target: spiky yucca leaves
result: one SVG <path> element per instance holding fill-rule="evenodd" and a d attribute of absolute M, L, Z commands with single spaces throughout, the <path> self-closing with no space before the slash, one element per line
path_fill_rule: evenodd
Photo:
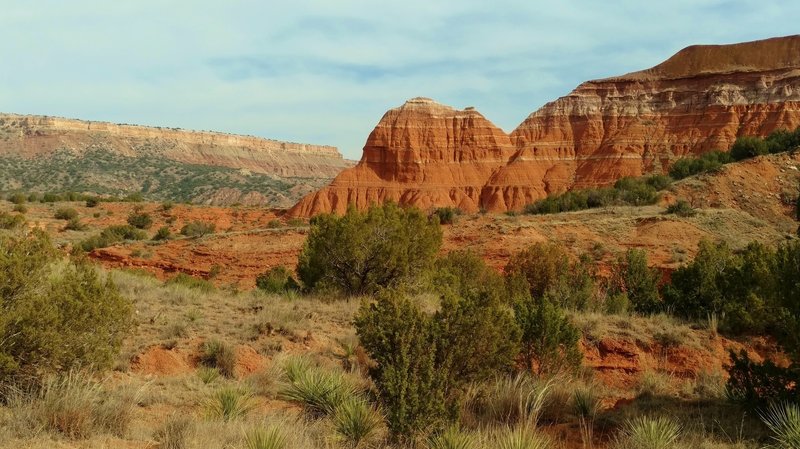
<path fill-rule="evenodd" d="M 643 416 L 627 421 L 621 433 L 617 446 L 620 449 L 673 449 L 681 433 L 680 425 L 671 419 L 666 417 L 657 417 L 655 418 Z"/>
<path fill-rule="evenodd" d="M 524 423 L 532 427 L 536 426 L 543 407 L 547 401 L 548 395 L 552 385 L 552 381 L 543 381 L 535 379 L 525 372 L 512 377 L 499 377 L 484 385 L 477 387 L 470 392 L 466 407 L 477 423 L 472 424 L 484 425 L 494 423 L 513 425 Z"/>
<path fill-rule="evenodd" d="M 768 447 L 775 449 L 793 449 L 800 448 L 800 406 L 793 404 L 783 403 L 785 404 L 773 404 L 768 407 L 766 411 L 760 413 L 762 421 L 766 424 L 773 434 L 771 437 L 775 443 Z"/>
<path fill-rule="evenodd" d="M 381 414 L 374 408 L 367 403 L 364 399 L 356 397 L 350 397 L 336 407 L 332 416 L 332 425 L 338 437 L 343 441 L 346 446 L 354 448 L 368 444 L 376 438 L 383 420 Z"/>
<path fill-rule="evenodd" d="M 525 427 L 518 427 L 504 430 L 497 433 L 490 446 L 497 449 L 553 449 L 555 446 L 551 440 L 545 436 L 539 434 Z"/>
<path fill-rule="evenodd" d="M 295 366 L 291 372 L 285 369 L 286 376 L 289 380 L 288 384 L 279 391 L 279 396 L 286 400 L 301 403 L 308 413 L 317 417 L 332 415 L 338 406 L 358 395 L 358 389 L 343 373 L 335 371 L 329 371 L 314 367 L 307 367 L 303 368 Z"/>
<path fill-rule="evenodd" d="M 593 391 L 587 388 L 579 388 L 574 391 L 573 398 L 574 413 L 578 416 L 582 440 L 584 449 L 593 447 L 593 438 L 594 422 L 597 414 L 600 408 L 600 401 Z"/>
<path fill-rule="evenodd" d="M 252 393 L 239 389 L 228 387 L 215 391 L 205 403 L 208 417 L 221 419 L 224 421 L 229 421 L 237 419 L 246 415 L 254 408 Z"/>
<path fill-rule="evenodd" d="M 450 427 L 442 432 L 431 436 L 427 444 L 427 449 L 481 449 L 485 447 L 484 443 L 480 435 L 463 431 L 456 427 Z"/>
<path fill-rule="evenodd" d="M 248 431 L 245 435 L 244 441 L 246 449 L 284 449 L 287 445 L 287 438 L 277 425 L 272 425 L 265 428 L 258 428 Z"/>

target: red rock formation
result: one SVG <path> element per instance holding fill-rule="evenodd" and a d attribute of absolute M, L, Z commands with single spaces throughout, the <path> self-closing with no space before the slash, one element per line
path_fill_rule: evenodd
<path fill-rule="evenodd" d="M 412 100 L 402 107 L 388 112 L 369 137 L 359 166 L 344 172 L 328 187 L 303 199 L 289 213 L 306 217 L 321 212 L 343 212 L 349 203 L 360 207 L 389 199 L 420 207 L 457 206 L 470 212 L 482 207 L 491 211 L 517 210 L 547 194 L 577 188 L 610 184 L 620 177 L 663 171 L 677 158 L 714 149 L 727 149 L 738 135 L 765 135 L 776 129 L 800 127 L 800 35 L 731 45 L 688 47 L 654 68 L 618 77 L 586 82 L 569 94 L 535 111 L 510 134 L 511 148 L 502 132 L 474 111 L 458 111 L 420 99 Z"/>
<path fill-rule="evenodd" d="M 357 166 L 343 172 L 327 187 L 305 198 L 290 211 L 291 215 L 310 216 L 323 212 L 343 213 L 350 203 L 360 208 L 390 200 L 423 208 L 435 206 L 455 206 L 469 212 L 475 212 L 480 208 L 482 187 L 496 171 L 505 165 L 514 152 L 508 136 L 474 109 L 458 110 L 438 104 L 427 98 L 415 98 L 386 113 L 367 139 L 362 158 Z"/>

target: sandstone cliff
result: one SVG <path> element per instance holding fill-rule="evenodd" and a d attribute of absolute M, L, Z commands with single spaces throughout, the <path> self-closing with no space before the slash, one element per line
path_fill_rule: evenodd
<path fill-rule="evenodd" d="M 518 210 L 534 200 L 568 189 L 611 184 L 620 177 L 663 171 L 677 158 L 714 149 L 727 149 L 738 135 L 765 135 L 778 128 L 793 129 L 800 125 L 800 35 L 731 45 L 691 46 L 655 67 L 623 76 L 586 82 L 567 95 L 535 111 L 505 139 L 502 132 L 474 111 L 458 111 L 417 98 L 386 114 L 368 140 L 359 166 L 342 173 L 328 187 L 303 199 L 289 213 L 306 216 L 322 212 L 342 212 L 348 203 L 362 207 L 389 199 L 420 207 L 455 206 L 471 211 L 483 208 L 492 211 Z M 389 140 L 385 136 L 408 136 Z"/>
<path fill-rule="evenodd" d="M 77 120 L 52 117 L 0 114 L 0 155 L 30 158 L 44 157 L 60 149 L 68 149 L 78 155 L 91 148 L 106 148 L 124 156 L 134 157 L 142 155 L 159 156 L 184 163 L 226 167 L 249 170 L 258 173 L 273 174 L 281 177 L 332 178 L 349 165 L 335 147 L 284 142 L 254 137 L 211 132 L 149 127 Z"/>

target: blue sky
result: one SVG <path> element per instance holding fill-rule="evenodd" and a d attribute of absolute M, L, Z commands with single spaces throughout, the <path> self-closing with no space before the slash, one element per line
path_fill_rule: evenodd
<path fill-rule="evenodd" d="M 150 0 L 3 1 L 0 17 L 0 107 L 2 111 L 248 134 L 290 141 L 337 145 L 347 158 L 359 159 L 365 138 L 386 110 L 416 96 L 426 96 L 459 108 L 473 106 L 508 132 L 529 114 L 547 102 L 569 92 L 581 82 L 651 67 L 685 46 L 697 43 L 728 43 L 799 33 L 800 1 L 681 0 L 653 2 L 632 1 L 437 1 L 295 0 L 291 2 L 243 0 L 216 1 Z"/>

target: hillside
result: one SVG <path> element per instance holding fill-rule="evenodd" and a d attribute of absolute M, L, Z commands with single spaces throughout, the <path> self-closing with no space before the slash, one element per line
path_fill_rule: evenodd
<path fill-rule="evenodd" d="M 140 192 L 151 198 L 212 204 L 242 204 L 287 207 L 303 195 L 325 184 L 349 164 L 334 147 L 289 143 L 247 136 L 84 121 L 49 117 L 0 114 L 0 161 L 4 168 L 0 173 L 0 191 L 72 191 L 119 195 Z"/>

